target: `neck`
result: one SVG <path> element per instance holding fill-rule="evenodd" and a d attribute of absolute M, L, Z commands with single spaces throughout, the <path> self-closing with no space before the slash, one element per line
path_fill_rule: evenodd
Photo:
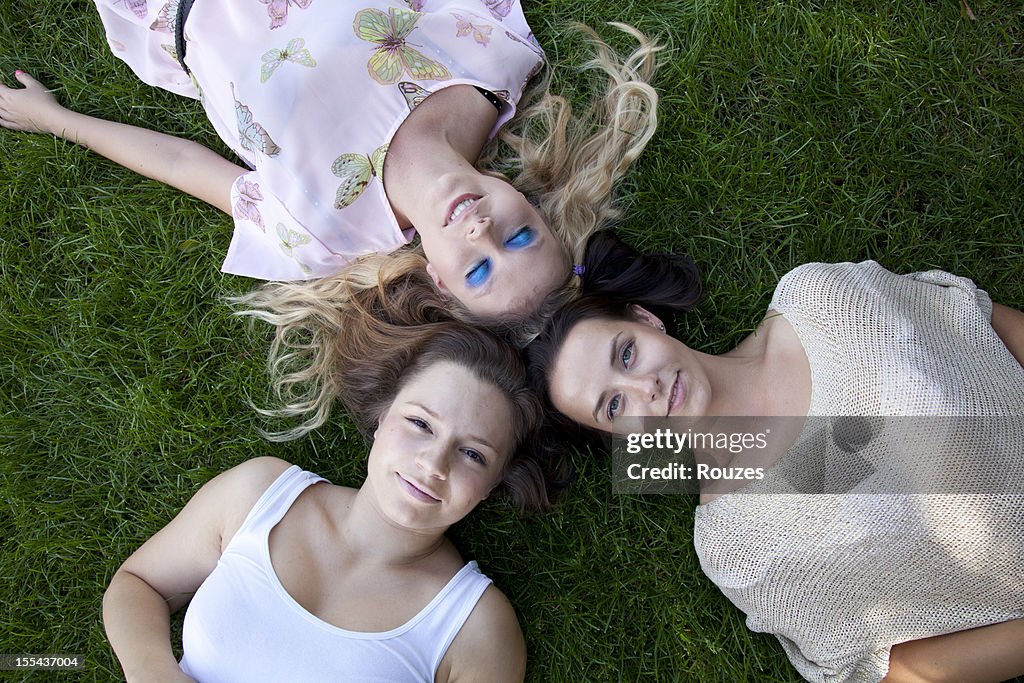
<path fill-rule="evenodd" d="M 735 351 L 716 356 L 705 356 L 705 368 L 713 397 L 708 409 L 709 414 L 725 416 L 749 416 L 765 414 L 762 392 L 757 390 L 765 384 L 767 373 L 767 363 L 763 354 L 751 355 L 733 355 Z"/>
<path fill-rule="evenodd" d="M 487 140 L 487 136 L 497 119 L 497 110 L 470 85 L 457 85 L 445 88 L 429 96 L 412 111 L 391 140 L 385 162 L 382 181 L 392 208 L 402 227 L 414 226 L 424 188 L 433 180 L 447 173 L 472 170 Z"/>
<path fill-rule="evenodd" d="M 420 530 L 413 530 L 401 527 L 382 514 L 368 488 L 368 484 L 364 483 L 355 496 L 339 525 L 348 550 L 365 561 L 390 566 L 415 564 L 429 557 L 447 545 L 445 534 L 447 528 Z"/>
<path fill-rule="evenodd" d="M 747 337 L 733 350 L 718 356 L 706 356 L 708 380 L 711 384 L 713 400 L 710 409 L 711 414 L 731 416 L 806 416 L 810 401 L 810 369 L 801 343 L 790 325 L 780 316 L 773 316 L 766 319 L 753 334 Z"/>

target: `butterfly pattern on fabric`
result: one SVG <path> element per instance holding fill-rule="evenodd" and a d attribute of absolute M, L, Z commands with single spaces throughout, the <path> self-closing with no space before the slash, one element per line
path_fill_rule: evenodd
<path fill-rule="evenodd" d="M 490 25 L 485 24 L 475 25 L 468 19 L 459 14 L 451 13 L 456 20 L 456 37 L 464 37 L 471 34 L 476 42 L 485 47 L 490 43 L 490 35 L 493 29 Z"/>
<path fill-rule="evenodd" d="M 190 72 L 188 75 L 192 85 L 196 92 L 200 101 L 205 103 L 205 96 L 194 74 Z M 171 58 L 176 64 L 180 64 L 175 46 L 171 44 L 160 44 L 160 46 Z"/>
<path fill-rule="evenodd" d="M 493 16 L 500 21 L 510 13 L 514 0 L 482 0 L 483 3 Z"/>
<path fill-rule="evenodd" d="M 425 4 L 426 0 L 405 0 L 407 5 L 415 12 L 421 12 Z"/>
<path fill-rule="evenodd" d="M 505 34 L 508 38 L 533 50 L 536 54 L 542 58 L 546 57 L 545 53 L 533 33 L 529 33 L 528 39 L 524 41 L 521 37 L 510 31 L 506 31 Z M 535 75 L 536 71 L 532 73 Z"/>
<path fill-rule="evenodd" d="M 304 47 L 305 43 L 303 38 L 296 38 L 291 39 L 284 49 L 272 48 L 262 55 L 261 82 L 266 82 L 280 65 L 286 61 L 289 61 L 302 66 L 315 67 L 317 63 L 308 49 Z"/>
<path fill-rule="evenodd" d="M 377 44 L 377 48 L 367 64 L 368 73 L 374 80 L 383 85 L 395 84 L 406 72 L 415 80 L 449 80 L 452 74 L 445 66 L 421 53 L 406 43 L 406 39 L 413 30 L 422 14 L 392 7 L 387 14 L 374 8 L 360 10 L 355 16 L 353 26 L 356 35 L 362 40 Z"/>
<path fill-rule="evenodd" d="M 289 9 L 289 5 L 294 5 L 301 9 L 307 9 L 313 0 L 260 0 L 261 3 L 268 5 L 267 9 L 267 13 L 271 20 L 269 28 L 272 30 L 282 26 L 287 22 Z"/>
<path fill-rule="evenodd" d="M 264 199 L 262 192 L 257 184 L 247 180 L 243 180 L 238 190 L 238 199 L 233 208 L 233 212 L 236 217 L 242 218 L 250 221 L 258 226 L 261 230 L 266 231 L 265 223 L 257 205 L 260 202 Z"/>
<path fill-rule="evenodd" d="M 256 122 L 250 109 L 235 97 L 233 82 L 231 86 L 235 106 L 236 118 L 239 134 L 239 142 L 244 149 L 251 151 L 260 151 L 269 157 L 275 157 L 280 153 L 281 149 L 273 140 L 263 126 Z"/>
<path fill-rule="evenodd" d="M 354 153 L 343 154 L 336 158 L 332 165 L 332 173 L 343 180 L 337 191 L 334 208 L 343 209 L 355 202 L 361 195 L 373 177 L 381 177 L 388 145 L 385 144 L 378 148 L 370 155 Z"/>
<path fill-rule="evenodd" d="M 409 107 L 410 111 L 423 102 L 432 92 L 414 83 L 406 81 L 400 81 L 397 86 L 402 93 Z"/>
<path fill-rule="evenodd" d="M 140 19 L 144 19 L 148 15 L 147 0 L 123 0 L 124 4 Z"/>
<path fill-rule="evenodd" d="M 177 21 L 177 13 L 180 0 L 168 0 L 161 8 L 157 17 L 150 26 L 150 30 L 174 34 Z"/>
<path fill-rule="evenodd" d="M 295 248 L 311 243 L 311 237 L 288 228 L 283 223 L 277 223 L 276 229 L 279 240 L 279 245 L 281 249 L 286 255 L 295 260 L 304 273 L 308 275 L 313 271 L 298 259 L 294 252 Z"/>

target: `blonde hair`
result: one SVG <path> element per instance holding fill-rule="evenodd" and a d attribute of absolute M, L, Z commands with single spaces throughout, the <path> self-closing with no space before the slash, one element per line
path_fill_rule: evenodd
<path fill-rule="evenodd" d="M 512 176 L 512 184 L 534 202 L 565 246 L 573 263 L 580 263 L 589 236 L 614 221 L 621 214 L 614 206 L 614 187 L 645 148 L 656 130 L 658 96 L 650 81 L 656 69 L 656 55 L 662 48 L 632 26 L 612 22 L 615 27 L 636 39 L 639 46 L 623 60 L 590 28 L 579 23 L 571 27 L 585 36 L 596 54 L 580 68 L 594 71 L 606 77 L 602 94 L 594 98 L 582 115 L 575 115 L 567 98 L 550 92 L 550 72 L 525 96 L 516 118 L 499 133 L 498 139 L 512 154 L 486 150 L 478 164 Z"/>
<path fill-rule="evenodd" d="M 657 93 L 650 84 L 661 48 L 632 26 L 615 23 L 615 27 L 635 38 L 640 44 L 623 60 L 590 28 L 574 24 L 594 49 L 594 57 L 582 66 L 605 77 L 604 87 L 581 115 L 575 117 L 568 99 L 550 91 L 550 72 L 546 72 L 523 97 L 516 116 L 484 150 L 476 166 L 497 177 L 511 176 L 513 186 L 531 199 L 559 237 L 572 263 L 580 263 L 588 237 L 618 217 L 612 190 L 650 140 L 657 126 Z M 337 373 L 344 363 L 339 337 L 348 334 L 350 326 L 366 324 L 365 312 L 388 323 L 399 336 L 399 327 L 434 323 L 453 318 L 495 330 L 524 343 L 533 336 L 533 330 L 522 328 L 529 315 L 487 321 L 469 313 L 453 300 L 443 298 L 425 271 L 427 262 L 419 247 L 404 247 L 392 253 L 370 255 L 357 260 L 333 276 L 305 282 L 267 284 L 231 301 L 242 308 L 238 313 L 265 321 L 277 327 L 268 359 L 274 393 L 282 408 L 260 411 L 274 417 L 306 417 L 298 427 L 266 435 L 275 440 L 295 439 L 327 421 L 333 401 L 344 391 Z M 561 286 L 546 299 L 549 307 L 577 296 L 577 286 L 570 270 Z"/>

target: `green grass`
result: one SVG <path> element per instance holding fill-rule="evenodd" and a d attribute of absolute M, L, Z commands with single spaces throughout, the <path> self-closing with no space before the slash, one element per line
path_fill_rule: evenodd
<path fill-rule="evenodd" d="M 580 96 L 589 85 L 570 65 L 581 62 L 579 39 L 563 35 L 565 22 L 627 21 L 671 43 L 656 84 L 662 96 L 660 132 L 624 184 L 625 236 L 643 248 L 688 251 L 702 267 L 709 296 L 684 326 L 689 342 L 701 350 L 724 351 L 750 331 L 763 313 L 779 276 L 802 262 L 875 259 L 898 273 L 939 267 L 973 278 L 1000 302 L 1024 308 L 1024 12 L 1018 4 L 973 0 L 976 22 L 962 18 L 958 2 L 896 4 L 869 0 L 804 3 L 676 0 L 612 3 L 589 0 L 527 2 L 527 16 L 556 65 L 558 85 Z M 263 362 L 268 333 L 231 317 L 222 297 L 248 290 L 252 283 L 217 271 L 232 231 L 228 216 L 54 138 L 0 131 L 0 538 L 0 652 L 60 652 L 85 654 L 89 668 L 82 674 L 3 674 L 3 680 L 114 680 L 120 673 L 100 625 L 100 596 L 116 566 L 214 474 L 256 455 L 274 454 L 346 484 L 359 482 L 365 448 L 342 415 L 308 439 L 286 445 L 266 444 L 249 403 L 268 404 Z M 531 681 L 797 681 L 797 676 L 772 638 L 746 631 L 741 614 L 701 575 L 692 545 L 692 498 L 612 495 L 607 456 L 578 452 L 579 481 L 557 513 L 517 520 L 503 504 L 487 505 L 453 534 L 511 598 L 521 618 L 530 653 Z M 62 102 L 84 112 L 179 133 L 223 150 L 197 104 L 143 85 L 109 53 L 92 3 L 74 0 L 0 6 L 0 71 L 23 68 L 56 89 Z"/>

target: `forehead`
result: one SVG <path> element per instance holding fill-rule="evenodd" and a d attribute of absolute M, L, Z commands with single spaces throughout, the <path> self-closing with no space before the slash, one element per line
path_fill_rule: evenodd
<path fill-rule="evenodd" d="M 443 361 L 435 363 L 408 380 L 393 400 L 396 405 L 415 403 L 429 410 L 442 420 L 447 428 L 463 435 L 481 437 L 503 452 L 510 452 L 512 445 L 512 406 L 504 393 L 489 382 L 479 379 L 472 371 L 454 362 Z"/>
<path fill-rule="evenodd" d="M 549 383 L 552 402 L 558 410 L 575 421 L 587 425 L 594 425 L 593 412 L 601 393 L 611 384 L 614 371 L 612 361 L 614 338 L 631 324 L 626 321 L 603 319 L 593 319 L 580 322 L 571 329 L 555 358 Z"/>

